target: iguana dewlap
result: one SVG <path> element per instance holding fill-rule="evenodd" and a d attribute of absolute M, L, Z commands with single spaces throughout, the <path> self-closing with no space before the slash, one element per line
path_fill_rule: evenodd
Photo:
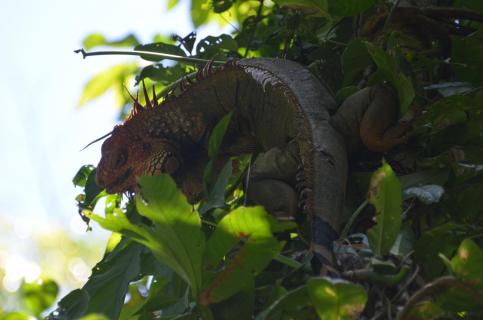
<path fill-rule="evenodd" d="M 248 153 L 262 152 L 253 167 L 248 188 L 248 195 L 251 201 L 264 205 L 270 210 L 278 212 L 304 210 L 311 217 L 313 249 L 322 264 L 330 261 L 330 246 L 346 218 L 343 213 L 347 174 L 347 158 L 350 151 L 362 142 L 371 150 L 384 151 L 404 141 L 404 129 L 399 126 L 392 127 L 397 117 L 397 102 L 391 90 L 381 85 L 364 89 L 349 97 L 337 111 L 332 93 L 306 68 L 292 61 L 262 58 L 237 60 L 217 68 L 206 67 L 199 72 L 197 82 L 187 85 L 179 95 L 169 97 L 158 106 L 156 99 L 142 107 L 136 100 L 130 117 L 121 125 L 116 126 L 102 147 L 102 158 L 97 168 L 97 183 L 111 193 L 135 190 L 137 176 L 170 173 L 189 198 L 195 196 L 200 190 L 202 171 L 207 161 L 207 142 L 212 129 L 223 116 L 234 109 L 234 114 L 221 151 L 226 156 Z"/>

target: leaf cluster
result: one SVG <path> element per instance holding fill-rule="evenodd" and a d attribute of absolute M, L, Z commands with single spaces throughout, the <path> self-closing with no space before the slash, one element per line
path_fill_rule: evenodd
<path fill-rule="evenodd" d="M 82 167 L 73 182 L 85 190 L 77 199 L 83 216 L 114 232 L 104 258 L 93 270 L 93 274 L 84 287 L 66 295 L 50 318 L 75 317 L 101 312 L 110 318 L 131 319 L 250 319 L 348 319 L 363 316 L 379 319 L 397 316 L 401 319 L 477 318 L 483 315 L 482 258 L 483 204 L 482 200 L 483 120 L 482 7 L 479 1 L 428 1 L 428 7 L 406 6 L 397 1 L 353 0 L 200 1 L 191 0 L 191 17 L 196 28 L 213 20 L 235 25 L 233 33 L 197 39 L 195 32 L 185 36 L 155 36 L 151 44 L 140 44 L 133 35 L 111 41 L 99 34 L 89 35 L 83 44 L 88 49 L 98 46 L 127 46 L 139 50 L 175 54 L 179 56 L 221 60 L 249 57 L 276 57 L 294 60 L 306 66 L 331 88 L 340 103 L 359 88 L 385 81 L 397 91 L 401 115 L 413 122 L 408 145 L 384 155 L 360 154 L 353 155 L 348 206 L 354 212 L 335 248 L 336 257 L 342 264 L 343 283 L 312 276 L 309 264 L 310 256 L 304 233 L 290 224 L 277 222 L 260 207 L 243 207 L 243 190 L 239 182 L 251 160 L 249 156 L 233 159 L 217 174 L 211 161 L 204 172 L 205 196 L 195 207 L 189 205 L 168 176 L 140 178 L 142 193 L 123 200 L 122 195 L 107 195 L 92 182 L 96 170 L 91 166 Z M 171 83 L 195 70 L 191 64 L 171 63 L 145 56 L 150 65 L 125 64 L 112 67 L 96 76 L 87 84 L 80 103 L 84 104 L 111 89 L 116 90 L 124 115 L 129 104 L 122 87 L 130 80 L 150 80 L 160 89 L 173 90 Z M 230 116 L 217 126 L 211 138 L 209 156 L 214 161 Z M 92 213 L 99 198 L 106 198 L 105 217 Z M 178 1 L 169 1 L 169 9 L 176 5 Z"/>

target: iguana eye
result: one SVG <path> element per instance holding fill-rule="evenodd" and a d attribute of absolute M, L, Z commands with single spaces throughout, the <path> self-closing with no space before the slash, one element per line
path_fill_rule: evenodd
<path fill-rule="evenodd" d="M 153 149 L 152 148 L 151 144 L 147 143 L 144 143 L 143 145 L 143 149 L 145 152 L 149 152 Z"/>
<path fill-rule="evenodd" d="M 118 155 L 116 161 L 116 167 L 118 167 L 122 166 L 126 163 L 128 156 L 127 157 L 127 152 L 124 150 L 122 150 Z"/>

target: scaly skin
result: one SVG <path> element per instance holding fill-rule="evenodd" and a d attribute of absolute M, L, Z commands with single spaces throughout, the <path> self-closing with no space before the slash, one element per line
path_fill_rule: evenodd
<path fill-rule="evenodd" d="M 348 152 L 357 147 L 361 141 L 374 151 L 384 151 L 404 141 L 404 130 L 401 126 L 389 130 L 397 115 L 397 102 L 390 90 L 382 86 L 362 90 L 346 100 L 337 113 L 334 99 L 330 91 L 305 68 L 295 62 L 277 59 L 242 59 L 213 70 L 208 65 L 198 75 L 198 81 L 187 86 L 180 95 L 166 99 L 159 107 L 155 100 L 144 108 L 136 102 L 131 117 L 123 124 L 115 127 L 111 136 L 102 145 L 102 158 L 97 168 L 97 183 L 111 193 L 136 190 L 136 176 L 170 173 L 188 197 L 193 200 L 201 190 L 202 170 L 207 161 L 206 153 L 208 137 L 216 123 L 227 113 L 234 110 L 234 116 L 221 149 L 222 158 L 256 151 L 261 153 L 254 164 L 247 191 L 250 202 L 261 204 L 276 215 L 292 215 L 297 211 L 309 213 L 312 229 L 312 248 L 316 257 L 314 265 L 317 272 L 324 273 L 332 263 L 331 244 L 346 219 L 343 210 L 346 186 Z"/>

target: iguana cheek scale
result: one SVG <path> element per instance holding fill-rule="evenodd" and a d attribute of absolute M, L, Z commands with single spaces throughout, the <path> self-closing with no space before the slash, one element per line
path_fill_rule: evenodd
<path fill-rule="evenodd" d="M 142 107 L 136 98 L 131 116 L 121 125 L 115 127 L 111 135 L 102 145 L 102 158 L 97 168 L 97 183 L 111 193 L 133 190 L 136 186 L 136 176 L 147 174 L 170 173 L 190 199 L 201 191 L 202 171 L 207 162 L 207 142 L 212 129 L 224 115 L 233 110 L 234 114 L 220 151 L 224 157 L 257 151 L 261 153 L 254 164 L 247 192 L 249 201 L 263 205 L 276 214 L 293 214 L 297 211 L 306 211 L 311 219 L 312 237 L 312 249 L 315 253 L 317 271 L 331 262 L 331 245 L 346 218 L 343 212 L 348 167 L 347 162 L 348 153 L 362 142 L 369 148 L 376 151 L 384 151 L 405 140 L 405 128 L 398 126 L 388 130 L 393 124 L 397 115 L 397 102 L 393 93 L 383 85 L 364 89 L 347 99 L 337 111 L 333 93 L 306 68 L 292 61 L 277 59 L 260 58 L 236 60 L 216 69 L 208 65 L 198 73 L 196 83 L 183 83 L 180 95 L 171 95 L 158 106 L 156 98 L 150 102 L 145 88 L 146 106 Z"/>

